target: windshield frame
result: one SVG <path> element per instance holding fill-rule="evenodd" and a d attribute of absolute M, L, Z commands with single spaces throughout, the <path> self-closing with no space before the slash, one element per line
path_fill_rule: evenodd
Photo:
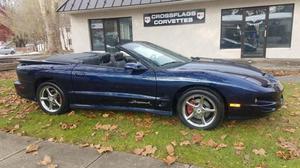
<path fill-rule="evenodd" d="M 131 54 L 132 55 L 134 55 L 140 59 L 144 60 L 149 66 L 149 63 L 152 68 L 156 67 L 155 68 L 163 69 L 176 67 L 187 64 L 188 63 L 193 61 L 187 57 L 165 48 L 154 44 L 149 42 L 139 41 L 137 42 L 132 42 L 124 44 L 120 46 L 118 46 L 119 49 Z M 183 61 L 184 62 L 169 63 L 171 64 L 161 65 L 157 64 L 157 63 L 141 54 L 133 50 L 132 46 L 129 44 L 134 44 L 141 45 L 144 47 L 148 47 L 151 49 L 160 50 L 158 51 L 164 52 L 174 57 Z"/>

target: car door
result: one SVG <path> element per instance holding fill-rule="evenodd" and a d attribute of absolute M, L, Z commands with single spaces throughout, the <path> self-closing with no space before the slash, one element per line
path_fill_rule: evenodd
<path fill-rule="evenodd" d="M 130 107 L 139 108 L 151 109 L 155 107 L 156 101 L 156 79 L 155 72 L 150 69 L 143 71 L 136 71 L 123 68 L 114 67 L 108 66 L 88 65 L 80 64 L 75 67 L 72 73 L 73 79 L 73 103 L 80 106 L 84 106 L 96 108 L 106 108 L 111 109 L 115 107 L 124 108 Z"/>

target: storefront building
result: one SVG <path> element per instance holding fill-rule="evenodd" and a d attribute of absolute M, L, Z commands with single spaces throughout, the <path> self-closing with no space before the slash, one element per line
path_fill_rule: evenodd
<path fill-rule="evenodd" d="M 71 18 L 71 26 L 73 46 L 75 52 L 97 51 L 103 51 L 112 52 L 116 51 L 116 45 L 132 41 L 148 41 L 162 46 L 189 57 L 204 57 L 228 59 L 249 58 L 300 58 L 300 0 L 267 0 L 263 1 L 259 0 L 198 0 L 67 0 L 58 8 L 58 12 L 64 12 L 70 14 Z"/>

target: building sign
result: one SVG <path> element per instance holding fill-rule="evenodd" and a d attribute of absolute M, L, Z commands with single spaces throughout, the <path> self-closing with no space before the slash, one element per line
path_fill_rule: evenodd
<path fill-rule="evenodd" d="M 193 9 L 195 10 L 176 11 L 172 12 L 154 13 L 144 14 L 144 25 L 145 27 L 158 26 L 177 25 L 188 24 L 193 24 L 204 23 L 205 21 L 205 9 Z"/>

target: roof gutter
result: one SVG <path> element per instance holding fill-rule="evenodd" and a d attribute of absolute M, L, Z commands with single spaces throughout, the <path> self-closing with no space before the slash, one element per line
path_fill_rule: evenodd
<path fill-rule="evenodd" d="M 61 12 L 58 11 L 68 0 L 58 9 L 57 8 L 57 12 L 67 14 L 76 14 L 85 13 L 102 12 L 116 10 L 122 10 L 137 9 L 146 8 L 166 6 L 176 5 L 185 4 L 189 4 L 201 2 L 206 2 L 217 1 L 215 0 L 186 0 L 169 2 L 157 3 L 151 4 L 147 4 L 139 5 L 141 4 L 128 6 L 115 7 L 111 7 L 91 9 L 83 9 L 71 11 L 67 11 Z"/>

